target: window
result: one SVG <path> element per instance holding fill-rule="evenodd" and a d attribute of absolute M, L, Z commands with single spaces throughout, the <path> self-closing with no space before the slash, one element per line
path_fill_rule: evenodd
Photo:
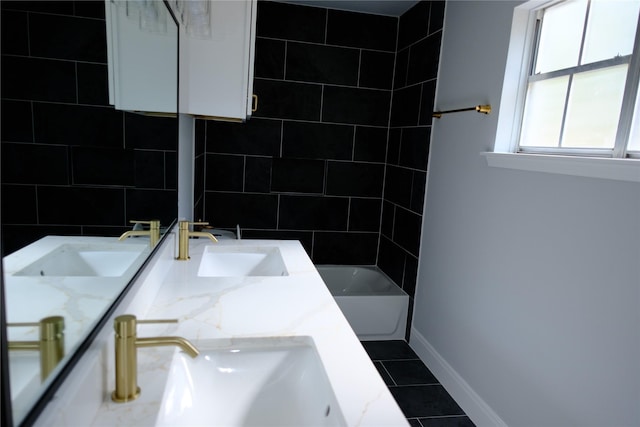
<path fill-rule="evenodd" d="M 526 72 L 525 92 L 519 123 L 517 151 L 521 153 L 590 156 L 621 158 L 640 158 L 640 102 L 639 89 L 640 67 L 640 0 L 564 0 L 534 11 L 535 20 L 532 28 L 531 47 Z"/>

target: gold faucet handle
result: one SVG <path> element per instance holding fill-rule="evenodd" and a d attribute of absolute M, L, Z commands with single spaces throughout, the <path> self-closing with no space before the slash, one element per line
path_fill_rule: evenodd
<path fill-rule="evenodd" d="M 17 322 L 7 323 L 7 327 L 40 327 L 44 331 L 51 331 L 46 333 L 46 335 L 56 335 L 64 331 L 64 318 L 61 316 L 49 316 L 44 318 L 43 318 L 38 322 Z"/>
<path fill-rule="evenodd" d="M 38 322 L 10 322 L 12 323 L 7 323 L 7 327 L 29 327 L 38 326 L 41 324 Z"/>

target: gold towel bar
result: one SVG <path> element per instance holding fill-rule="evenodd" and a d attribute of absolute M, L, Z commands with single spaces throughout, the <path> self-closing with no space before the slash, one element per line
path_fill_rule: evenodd
<path fill-rule="evenodd" d="M 468 111 L 476 111 L 480 113 L 489 114 L 491 111 L 491 105 L 478 105 L 474 107 L 444 111 L 433 112 L 432 117 L 437 118 L 441 118 L 443 114 L 454 113 Z"/>

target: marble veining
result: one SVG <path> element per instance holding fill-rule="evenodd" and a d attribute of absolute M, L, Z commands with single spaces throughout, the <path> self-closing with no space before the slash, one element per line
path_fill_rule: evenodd
<path fill-rule="evenodd" d="M 164 261 L 165 273 L 161 281 L 145 281 L 127 306 L 121 307 L 120 312 L 134 314 L 140 319 L 178 319 L 178 324 L 144 324 L 138 326 L 138 336 L 178 335 L 188 339 L 197 346 L 207 340 L 283 336 L 308 336 L 312 338 L 348 426 L 407 426 L 407 421 L 301 245 L 296 241 L 266 241 L 248 240 L 219 242 L 216 247 L 220 249 L 242 246 L 279 248 L 289 275 L 268 277 L 198 277 L 197 273 L 204 248 L 211 244 L 207 239 L 192 239 L 189 261 Z M 161 403 L 171 361 L 176 350 L 172 348 L 138 348 L 138 384 L 143 392 L 136 401 L 123 404 L 112 403 L 108 395 L 114 387 L 112 329 L 110 323 L 101 334 L 102 346 L 100 361 L 83 373 L 79 372 L 75 387 L 80 391 L 83 374 L 88 379 L 101 369 L 102 382 L 101 402 L 91 404 L 95 411 L 89 424 L 95 426 L 154 426 Z M 47 425 L 60 425 L 62 420 L 71 421 L 65 409 L 57 407 L 50 412 L 55 415 L 45 417 Z M 147 300 L 141 302 L 138 296 L 143 294 Z"/>

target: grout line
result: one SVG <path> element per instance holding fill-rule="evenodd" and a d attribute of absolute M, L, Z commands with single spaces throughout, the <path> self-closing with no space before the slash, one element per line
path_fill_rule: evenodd
<path fill-rule="evenodd" d="M 383 362 L 380 362 L 380 364 L 383 368 L 384 370 L 387 374 L 393 383 L 393 386 L 398 386 L 398 385 L 395 379 L 391 374 L 386 367 Z"/>
<path fill-rule="evenodd" d="M 363 49 L 369 51 L 377 52 L 382 53 L 395 53 L 395 51 L 393 50 L 375 49 L 375 48 L 356 46 L 351 46 L 332 44 L 324 42 L 314 42 L 299 40 L 294 40 L 275 37 L 261 36 L 257 36 L 256 39 L 261 39 L 277 41 L 289 41 L 302 44 L 307 44 L 321 46 L 350 49 Z"/>

